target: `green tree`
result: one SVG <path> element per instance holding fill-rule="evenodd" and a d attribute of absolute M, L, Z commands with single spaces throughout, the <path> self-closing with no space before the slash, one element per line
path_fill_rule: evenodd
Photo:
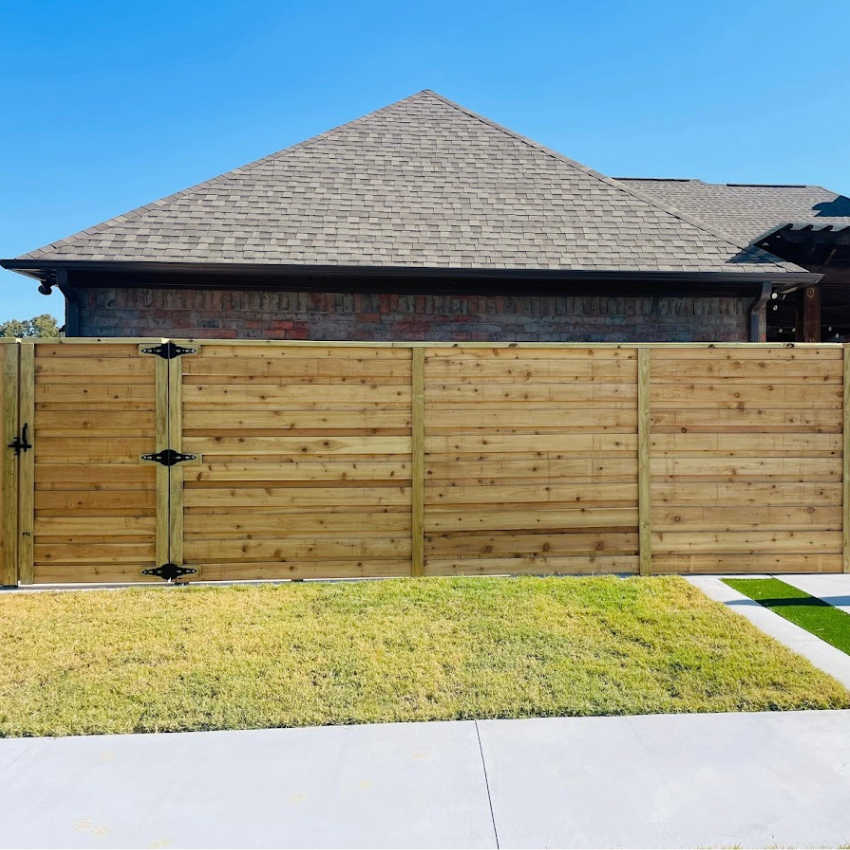
<path fill-rule="evenodd" d="M 49 314 L 43 314 L 27 320 L 10 320 L 4 323 L 0 323 L 0 336 L 7 337 L 36 337 L 55 338 L 59 336 L 59 331 L 57 320 Z"/>

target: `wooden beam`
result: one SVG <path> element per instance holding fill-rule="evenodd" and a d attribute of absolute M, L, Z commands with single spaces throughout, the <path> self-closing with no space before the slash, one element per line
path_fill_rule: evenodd
<path fill-rule="evenodd" d="M 20 433 L 18 417 L 18 392 L 19 344 L 8 343 L 0 347 L 0 365 L 3 374 L 2 395 L 0 399 L 2 438 L 2 454 L 0 458 L 0 586 L 13 586 L 18 584 L 18 459 L 10 445 Z"/>
<path fill-rule="evenodd" d="M 796 296 L 796 338 L 797 342 L 817 343 L 821 341 L 821 293 L 819 285 L 812 285 L 798 290 Z"/>
<path fill-rule="evenodd" d="M 34 522 L 34 482 L 35 478 L 34 449 L 21 453 L 18 472 L 19 493 L 18 498 L 18 560 L 19 580 L 21 584 L 32 584 L 34 579 L 34 555 L 33 544 Z M 35 360 L 35 347 L 25 343 L 20 346 L 19 397 L 19 421 L 21 429 L 28 424 L 29 438 L 31 443 L 36 444 L 38 440 L 34 398 Z"/>
<path fill-rule="evenodd" d="M 850 345 L 844 345 L 843 401 L 843 453 L 842 457 L 843 475 L 843 500 L 842 504 L 843 516 L 843 569 L 844 573 L 850 573 Z"/>
<path fill-rule="evenodd" d="M 183 550 L 184 530 L 184 463 L 180 463 L 167 468 L 169 472 L 169 562 L 179 566 L 184 564 Z M 183 405 L 182 396 L 183 356 L 168 360 L 168 447 L 177 452 L 182 452 L 183 444 Z M 200 566 L 192 577 L 195 581 L 200 576 Z M 195 463 L 202 462 L 199 456 Z"/>
<path fill-rule="evenodd" d="M 156 562 L 158 567 L 170 562 L 170 468 L 161 464 L 156 465 L 156 495 L 155 499 L 156 511 Z M 169 448 L 169 361 L 156 356 L 155 375 L 155 392 L 156 408 L 155 412 L 156 436 L 154 452 L 160 452 Z"/>
<path fill-rule="evenodd" d="M 639 534 L 639 571 L 641 575 L 647 575 L 651 573 L 652 559 L 651 497 L 650 430 L 650 351 L 646 349 L 638 349 L 638 432 Z"/>
<path fill-rule="evenodd" d="M 425 352 L 422 347 L 412 350 L 412 429 L 411 438 L 412 460 L 411 501 L 412 512 L 411 519 L 412 551 L 411 549 L 411 575 L 416 576 L 424 575 L 424 439 L 425 430 L 424 409 L 424 382 Z"/>

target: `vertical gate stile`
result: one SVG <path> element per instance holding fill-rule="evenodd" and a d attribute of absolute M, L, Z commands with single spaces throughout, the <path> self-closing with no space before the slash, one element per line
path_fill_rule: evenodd
<path fill-rule="evenodd" d="M 2 354 L 3 391 L 2 405 L 3 453 L 0 468 L 2 475 L 0 498 L 2 505 L 2 527 L 0 531 L 0 586 L 15 586 L 18 581 L 18 484 L 19 449 L 13 449 L 20 434 L 20 426 L 18 414 L 19 379 L 19 358 L 20 344 L 16 341 L 5 344 L 0 350 Z"/>
<path fill-rule="evenodd" d="M 169 473 L 170 494 L 169 503 L 169 545 L 170 555 L 169 562 L 179 566 L 183 565 L 183 498 L 184 464 L 180 463 L 166 468 Z M 183 450 L 182 401 L 183 357 L 177 357 L 168 361 L 169 409 L 168 421 L 169 447 L 180 454 Z"/>
<path fill-rule="evenodd" d="M 411 435 L 411 544 L 411 575 L 416 576 L 424 576 L 424 375 L 425 349 L 415 346 L 412 350 L 412 404 Z"/>
<path fill-rule="evenodd" d="M 19 458 L 18 475 L 18 575 L 20 584 L 32 584 L 34 579 L 34 553 L 33 544 L 34 522 L 34 492 L 35 484 L 34 451 L 22 451 Z M 33 343 L 21 343 L 20 348 L 18 421 L 21 429 L 27 428 L 31 439 L 35 441 L 35 430 L 34 413 L 35 347 Z"/>
<path fill-rule="evenodd" d="M 842 539 L 842 567 L 845 573 L 850 573 L 850 345 L 844 345 L 844 384 L 841 455 L 842 481 L 841 517 Z"/>
<path fill-rule="evenodd" d="M 170 564 L 169 514 L 170 510 L 170 467 L 158 463 L 156 470 L 156 565 Z M 169 439 L 169 360 L 157 356 L 155 364 L 156 432 L 155 452 L 162 452 L 170 448 Z"/>
<path fill-rule="evenodd" d="M 649 395 L 650 373 L 650 349 L 640 348 L 638 352 L 638 473 L 639 571 L 641 575 L 651 574 L 652 560 L 651 498 L 650 439 L 650 408 Z"/>

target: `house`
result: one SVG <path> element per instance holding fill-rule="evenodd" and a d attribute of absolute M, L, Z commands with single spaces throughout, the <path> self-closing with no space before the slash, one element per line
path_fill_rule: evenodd
<path fill-rule="evenodd" d="M 1 264 L 37 280 L 43 292 L 59 286 L 67 301 L 66 334 L 73 336 L 150 336 L 348 340 L 533 341 L 732 341 L 765 339 L 767 304 L 817 286 L 823 271 L 779 255 L 775 234 L 754 245 L 750 228 L 733 233 L 659 194 L 657 185 L 613 180 L 426 90 L 285 150 Z M 801 301 L 813 309 L 817 298 Z"/>
<path fill-rule="evenodd" d="M 802 335 L 814 341 L 850 338 L 850 306 L 847 295 L 850 284 L 850 198 L 818 186 L 798 185 L 712 184 L 700 180 L 619 178 L 621 182 L 743 241 L 759 247 L 822 276 L 819 285 L 798 290 L 795 297 L 782 297 L 773 301 L 767 314 L 767 336 L 769 340 L 786 341 Z M 810 326 L 803 327 L 806 318 Z"/>

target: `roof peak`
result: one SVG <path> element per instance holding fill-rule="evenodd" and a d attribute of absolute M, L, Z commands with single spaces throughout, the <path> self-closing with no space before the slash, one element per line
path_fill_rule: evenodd
<path fill-rule="evenodd" d="M 796 269 L 630 186 L 620 183 L 426 88 L 349 122 L 28 254 L 20 259 L 54 260 L 275 263 L 308 266 L 317 265 L 503 269 L 784 272 Z"/>

